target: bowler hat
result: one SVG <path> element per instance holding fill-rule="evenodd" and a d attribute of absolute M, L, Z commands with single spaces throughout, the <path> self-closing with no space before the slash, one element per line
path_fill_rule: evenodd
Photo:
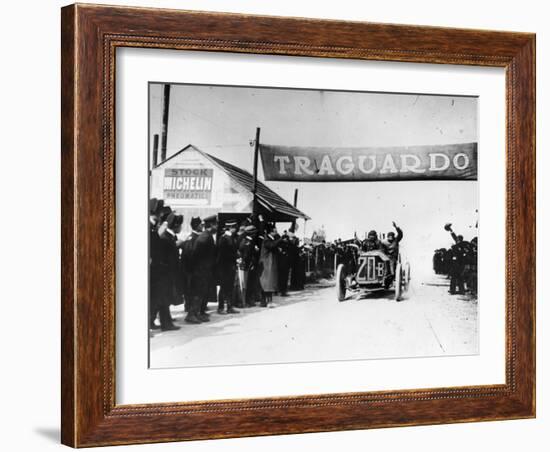
<path fill-rule="evenodd" d="M 159 209 L 159 218 L 161 222 L 167 221 L 167 219 L 172 212 L 172 209 L 168 206 L 163 206 L 163 207 Z"/>
<path fill-rule="evenodd" d="M 167 224 L 168 228 L 173 229 L 177 228 L 177 227 L 183 223 L 183 215 L 179 215 L 175 213 L 172 213 L 168 216 L 167 220 Z"/>
<path fill-rule="evenodd" d="M 195 230 L 202 222 L 201 218 L 199 217 L 192 217 L 190 223 L 191 229 Z"/>
<path fill-rule="evenodd" d="M 161 210 L 164 206 L 164 200 L 155 198 L 153 198 L 149 200 L 149 213 L 152 215 L 159 215 Z"/>
<path fill-rule="evenodd" d="M 149 201 L 149 213 L 151 214 L 155 214 L 157 209 L 158 201 L 158 199 L 156 198 L 151 198 Z"/>

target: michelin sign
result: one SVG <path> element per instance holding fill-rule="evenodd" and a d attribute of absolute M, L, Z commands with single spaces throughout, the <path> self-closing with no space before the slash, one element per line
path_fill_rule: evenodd
<path fill-rule="evenodd" d="M 208 168 L 168 168 L 164 170 L 163 194 L 165 200 L 205 200 L 209 203 L 211 199 L 212 190 L 213 170 Z"/>

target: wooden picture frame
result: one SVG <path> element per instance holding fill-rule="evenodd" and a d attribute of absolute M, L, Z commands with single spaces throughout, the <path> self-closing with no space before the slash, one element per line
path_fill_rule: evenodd
<path fill-rule="evenodd" d="M 290 18 L 75 4 L 62 9 L 62 403 L 62 443 L 75 447 L 188 440 L 492 420 L 530 418 L 535 416 L 535 38 L 534 34 Z M 336 394 L 308 396 L 119 406 L 115 402 L 115 105 L 115 50 L 119 47 L 136 47 L 356 59 L 501 67 L 506 71 L 506 383 L 501 385 Z"/>

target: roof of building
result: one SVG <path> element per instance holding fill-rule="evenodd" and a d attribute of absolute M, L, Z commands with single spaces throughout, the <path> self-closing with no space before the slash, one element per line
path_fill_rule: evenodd
<path fill-rule="evenodd" d="M 308 220 L 311 218 L 292 205 L 271 189 L 261 182 L 257 180 L 256 192 L 258 201 L 267 211 L 279 213 L 292 218 L 302 218 Z M 230 178 L 248 191 L 252 193 L 254 180 L 253 175 L 248 172 L 229 163 L 202 151 L 193 145 L 190 144 L 179 151 L 175 153 L 158 165 L 161 166 L 178 155 L 187 150 L 192 149 L 208 159 L 222 170 L 227 173 Z"/>

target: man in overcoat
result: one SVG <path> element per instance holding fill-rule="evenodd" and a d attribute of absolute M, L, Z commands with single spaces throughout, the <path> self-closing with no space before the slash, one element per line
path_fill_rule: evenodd
<path fill-rule="evenodd" d="M 237 220 L 228 220 L 225 224 L 225 231 L 219 238 L 217 244 L 217 262 L 216 269 L 219 277 L 220 289 L 218 301 L 218 314 L 235 314 L 240 312 L 233 308 L 234 302 L 234 295 L 233 291 L 236 274 L 237 249 L 236 244 Z M 223 311 L 226 304 L 227 310 Z"/>
<path fill-rule="evenodd" d="M 192 273 L 193 277 L 192 284 L 193 289 L 200 299 L 200 309 L 198 317 L 202 322 L 206 322 L 210 320 L 207 311 L 207 306 L 209 298 L 212 294 L 212 289 L 215 285 L 216 245 L 214 240 L 214 236 L 217 230 L 217 219 L 215 215 L 204 219 L 204 231 L 202 231 L 195 241 L 192 255 L 193 259 L 193 269 Z"/>
<path fill-rule="evenodd" d="M 241 239 L 239 247 L 239 265 L 241 280 L 241 286 L 243 302 L 245 306 L 254 306 L 256 302 L 254 298 L 259 284 L 259 278 L 257 276 L 259 257 L 259 249 L 256 243 L 257 228 L 253 225 L 249 225 L 245 227 L 244 238 Z"/>
<path fill-rule="evenodd" d="M 151 329 L 160 329 L 155 320 L 159 312 L 159 299 L 160 295 L 159 286 L 160 274 L 159 270 L 160 254 L 160 238 L 158 232 L 159 211 L 163 206 L 163 201 L 152 197 L 149 203 L 149 254 L 149 305 L 150 311 L 149 324 Z"/>
<path fill-rule="evenodd" d="M 291 290 L 299 290 L 298 276 L 299 258 L 299 240 L 295 234 L 295 229 L 292 227 L 289 231 L 288 236 L 289 234 L 288 255 L 289 259 L 290 281 L 290 286 Z"/>
<path fill-rule="evenodd" d="M 182 279 L 184 280 L 184 294 L 187 314 L 185 321 L 191 324 L 198 324 L 202 322 L 199 318 L 200 310 L 200 300 L 199 295 L 196 291 L 196 285 L 193 284 L 193 271 L 195 264 L 193 260 L 193 253 L 196 240 L 203 230 L 203 223 L 200 217 L 193 217 L 190 222 L 191 232 L 184 242 L 182 247 L 181 264 Z"/>
<path fill-rule="evenodd" d="M 263 292 L 261 305 L 265 307 L 271 302 L 273 293 L 279 291 L 279 276 L 278 272 L 279 268 L 278 261 L 280 249 L 279 247 L 283 239 L 277 233 L 275 225 L 268 225 L 266 228 L 266 234 L 262 242 L 259 261 L 260 265 L 260 270 L 259 275 L 261 287 Z"/>
<path fill-rule="evenodd" d="M 160 237 L 160 261 L 159 265 L 160 275 L 160 290 L 161 294 L 159 304 L 159 313 L 161 328 L 162 331 L 177 330 L 180 328 L 174 325 L 170 312 L 170 305 L 177 305 L 182 303 L 182 289 L 180 277 L 179 246 L 177 235 L 181 230 L 184 216 L 171 213 L 166 220 L 166 228 Z"/>
<path fill-rule="evenodd" d="M 286 297 L 288 289 L 288 282 L 290 266 L 289 247 L 290 249 L 289 237 L 286 230 L 281 237 L 278 247 L 276 258 L 278 278 L 278 291 L 280 296 Z"/>
<path fill-rule="evenodd" d="M 236 249 L 236 273 L 233 290 L 233 306 L 244 308 L 245 306 L 245 296 L 246 292 L 245 288 L 246 286 L 245 273 L 243 261 L 240 251 L 241 244 L 246 237 L 245 228 L 250 224 L 245 220 L 240 225 L 234 237 Z"/>
<path fill-rule="evenodd" d="M 470 243 L 464 240 L 462 235 L 456 235 L 452 229 L 450 223 L 447 223 L 444 227 L 451 235 L 455 243 L 451 246 L 450 255 L 450 262 L 449 269 L 450 283 L 449 294 L 465 294 L 465 282 L 464 278 L 465 274 L 465 267 L 470 250 Z"/>

